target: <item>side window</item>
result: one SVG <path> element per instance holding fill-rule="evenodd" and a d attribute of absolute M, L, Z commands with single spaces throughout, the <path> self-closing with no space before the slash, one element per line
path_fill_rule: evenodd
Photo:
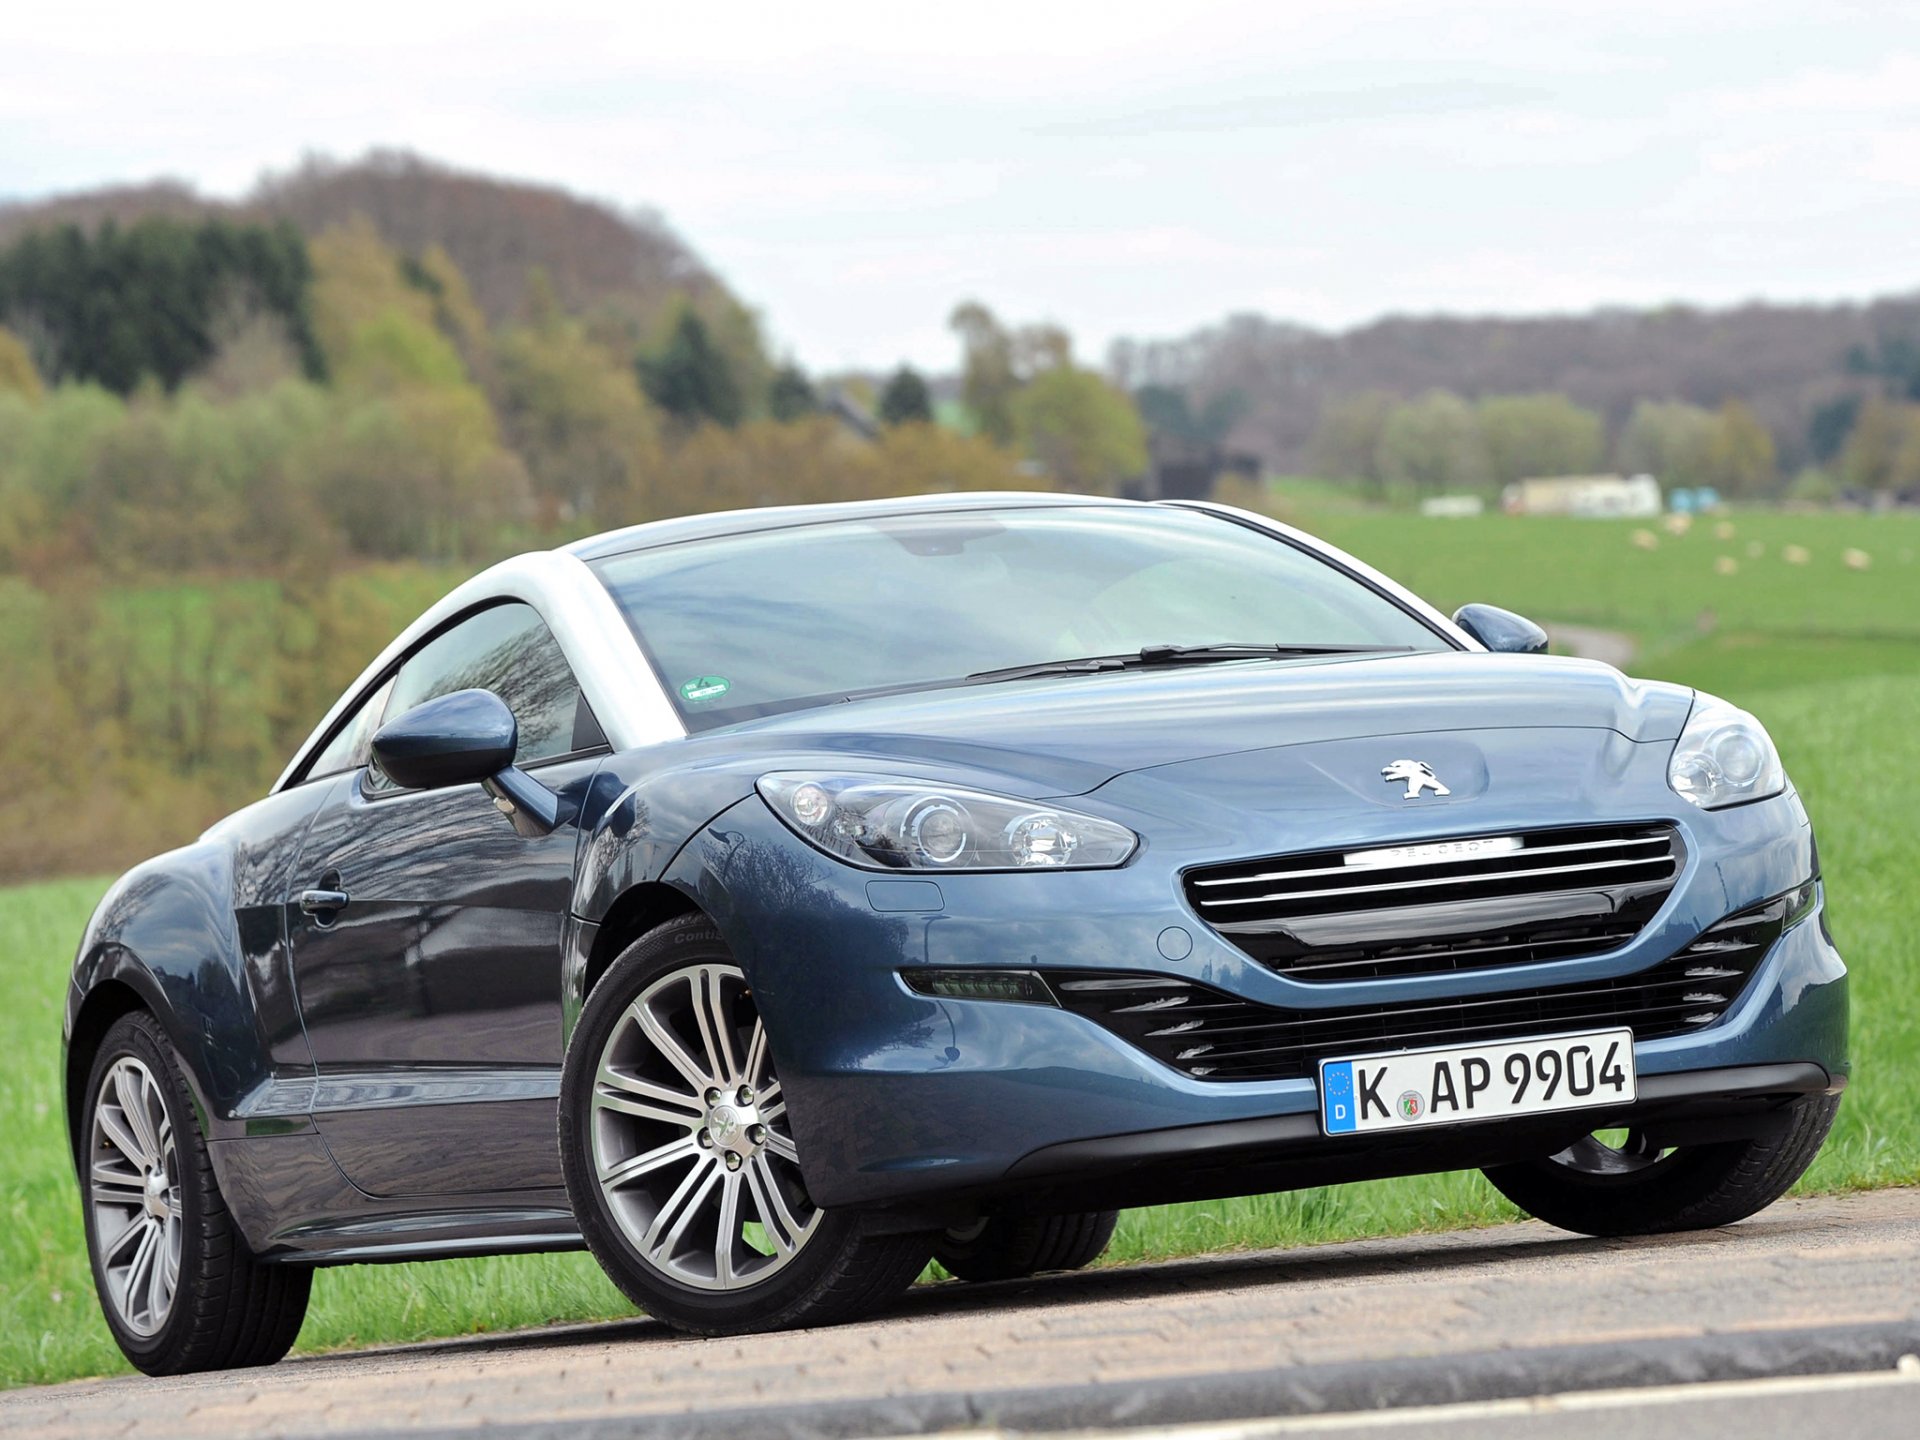
<path fill-rule="evenodd" d="M 383 716 L 393 718 L 430 699 L 462 689 L 484 688 L 498 695 L 514 713 L 518 726 L 517 764 L 524 766 L 576 750 L 576 729 L 583 715 L 590 721 L 579 686 L 556 640 L 531 605 L 514 601 L 481 610 L 438 636 L 406 659 L 394 679 Z"/>
<path fill-rule="evenodd" d="M 372 735 L 381 722 L 392 683 L 390 679 L 370 693 L 341 726 L 332 739 L 307 767 L 302 780 L 317 779 L 360 767 L 367 762 Z"/>

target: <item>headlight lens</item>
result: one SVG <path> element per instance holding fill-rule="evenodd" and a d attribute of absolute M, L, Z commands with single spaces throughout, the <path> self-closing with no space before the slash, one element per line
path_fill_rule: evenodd
<path fill-rule="evenodd" d="M 1670 761 L 1669 778 L 1673 790 L 1702 809 L 1715 809 L 1777 795 L 1786 787 L 1784 771 L 1772 741 L 1762 725 L 1749 714 L 1711 696 L 1700 694 Z"/>
<path fill-rule="evenodd" d="M 922 781 L 863 775 L 776 773 L 761 777 L 757 788 L 778 816 L 803 838 L 828 853 L 855 864 L 885 868 L 951 871 L 1112 867 L 1124 863 L 1138 846 L 1138 837 L 1123 825 L 1056 806 Z"/>

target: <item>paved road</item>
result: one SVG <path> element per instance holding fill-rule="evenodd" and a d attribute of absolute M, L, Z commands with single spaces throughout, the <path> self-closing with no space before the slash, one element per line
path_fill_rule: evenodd
<path fill-rule="evenodd" d="M 876 1321 L 829 1330 L 721 1341 L 682 1340 L 643 1320 L 284 1362 L 271 1370 L 163 1381 L 123 1378 L 0 1394 L 0 1434 L 170 1436 L 432 1434 L 494 1424 L 555 1434 L 876 1435 L 939 1429 L 1047 1428 L 1282 1414 L 1584 1390 L 1627 1384 L 1893 1366 L 1905 1350 L 1920 1350 L 1920 1189 L 1785 1203 L 1736 1228 L 1648 1242 L 1578 1240 L 1537 1224 L 1099 1271 L 984 1287 L 921 1287 Z"/>

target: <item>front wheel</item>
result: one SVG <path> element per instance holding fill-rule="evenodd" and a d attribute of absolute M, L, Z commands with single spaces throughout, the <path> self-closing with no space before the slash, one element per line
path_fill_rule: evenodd
<path fill-rule="evenodd" d="M 834 1323 L 863 1316 L 906 1288 L 924 1267 L 932 1248 L 925 1235 L 881 1232 L 859 1214 L 823 1210 L 809 1198 L 766 1030 L 743 975 L 716 929 L 701 915 L 670 920 L 627 948 L 592 991 L 569 1046 L 561 1080 L 560 1139 L 567 1189 L 585 1240 L 607 1273 L 635 1304 L 673 1327 L 700 1334 L 730 1334 Z"/>
<path fill-rule="evenodd" d="M 1838 1095 L 1807 1095 L 1787 1104 L 1764 1134 L 1753 1138 L 1665 1149 L 1644 1131 L 1590 1135 L 1548 1158 L 1485 1170 L 1488 1180 L 1521 1210 L 1559 1228 L 1594 1236 L 1628 1236 L 1705 1229 L 1731 1224 L 1755 1214 L 1783 1195 L 1812 1163 L 1828 1133 L 1841 1101 Z"/>

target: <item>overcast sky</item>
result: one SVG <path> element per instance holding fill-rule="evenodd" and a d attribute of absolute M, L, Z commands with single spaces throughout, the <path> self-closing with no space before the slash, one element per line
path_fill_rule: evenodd
<path fill-rule="evenodd" d="M 945 317 L 959 298 L 980 298 L 1009 320 L 1055 319 L 1097 360 L 1113 335 L 1172 336 L 1240 310 L 1337 328 L 1391 312 L 1525 313 L 1618 304 L 1858 297 L 1920 288 L 1920 6 L 1858 3 L 1516 3 L 1264 0 L 1260 3 L 701 4 L 410 4 L 11 6 L 0 17 L 0 196 L 16 198 L 167 175 L 228 196 L 312 150 L 347 159 L 373 146 L 402 146 L 460 166 L 556 183 L 625 206 L 653 206 L 764 315 L 774 345 L 816 368 L 955 363 Z"/>

